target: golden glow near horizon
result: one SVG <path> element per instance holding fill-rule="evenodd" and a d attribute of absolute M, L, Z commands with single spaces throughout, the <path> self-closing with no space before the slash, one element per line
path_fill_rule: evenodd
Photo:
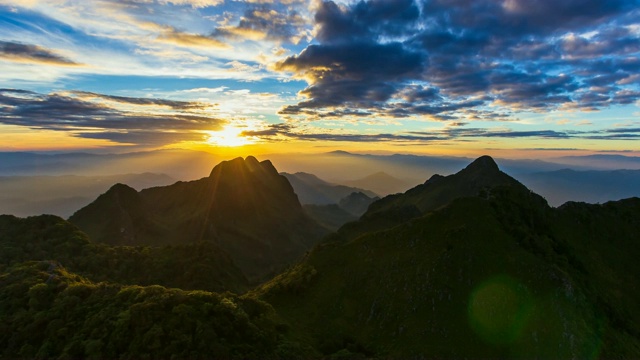
<path fill-rule="evenodd" d="M 496 13 L 494 0 L 478 1 L 473 13 L 497 19 L 505 27 L 485 27 L 481 21 L 442 23 L 441 18 L 473 19 L 465 14 L 469 10 L 451 3 L 426 12 L 418 1 L 338 1 L 339 11 L 330 10 L 335 2 L 274 1 L 258 0 L 214 0 L 132 1 L 121 7 L 117 1 L 47 0 L 1 0 L 0 11 L 0 63 L 0 151 L 85 151 L 112 152 L 183 148 L 226 154 L 306 153 L 339 150 L 357 153 L 404 153 L 455 156 L 543 157 L 595 153 L 640 154 L 640 94 L 636 72 L 623 65 L 640 56 L 638 48 L 627 46 L 640 40 L 637 16 L 631 16 L 626 6 L 612 7 L 605 20 L 598 12 L 584 14 L 580 2 L 571 2 L 560 16 L 544 16 L 552 7 L 537 7 L 540 11 L 528 12 L 524 1 L 515 1 Z M 438 33 L 481 33 L 497 41 L 468 44 L 465 36 L 454 36 L 446 48 L 430 42 L 414 43 L 402 33 L 418 38 Z M 377 12 L 390 9 L 389 26 L 379 26 L 377 17 L 357 24 L 360 11 Z M 336 21 L 367 30 L 357 41 L 347 32 L 336 32 L 328 28 Z M 512 22 L 515 13 L 530 25 L 524 33 L 520 24 Z M 553 56 L 539 57 L 538 49 L 554 48 Z M 514 44 L 497 52 L 494 44 Z M 405 21 L 407 13 L 416 14 L 415 20 Z M 326 14 L 326 21 L 317 21 L 317 14 Z"/>
<path fill-rule="evenodd" d="M 248 129 L 234 126 L 225 126 L 222 130 L 218 131 L 207 131 L 208 136 L 207 142 L 208 144 L 225 147 L 238 147 L 255 143 L 255 140 L 248 137 L 243 136 L 242 132 Z"/>

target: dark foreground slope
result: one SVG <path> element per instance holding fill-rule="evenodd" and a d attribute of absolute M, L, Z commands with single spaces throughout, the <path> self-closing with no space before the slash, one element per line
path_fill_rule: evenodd
<path fill-rule="evenodd" d="M 226 253 L 214 244 L 204 242 L 180 245 L 155 247 L 110 246 L 91 242 L 87 236 L 70 223 L 56 216 L 44 215 L 23 219 L 3 214 L 0 218 L 0 272 L 26 261 L 51 261 L 94 282 L 105 281 L 131 285 L 160 285 L 188 290 L 229 291 L 240 293 L 245 292 L 249 287 L 248 281 Z"/>
<path fill-rule="evenodd" d="M 310 249 L 326 231 L 305 214 L 289 182 L 279 174 L 269 161 L 258 162 L 253 156 L 222 162 L 213 169 L 209 177 L 189 182 L 179 182 L 169 186 L 146 189 L 139 192 L 124 185 L 116 185 L 91 204 L 75 213 L 69 220 L 83 230 L 95 241 L 116 245 L 152 245 L 185 244 L 203 241 L 213 242 L 230 254 L 234 261 L 249 279 L 255 281 L 275 272 Z"/>
<path fill-rule="evenodd" d="M 484 156 L 454 176 L 433 178 L 426 183 L 402 195 L 386 198 L 372 206 L 364 217 L 317 247 L 301 263 L 256 290 L 254 294 L 273 305 L 276 310 L 292 327 L 291 333 L 326 355 L 355 355 L 399 358 L 504 357 L 537 358 L 636 358 L 640 356 L 640 294 L 637 283 L 640 272 L 637 258 L 640 254 L 640 199 L 635 198 L 603 205 L 568 204 L 558 209 L 550 208 L 543 199 L 498 170 L 492 159 Z"/>
<path fill-rule="evenodd" d="M 93 283 L 51 261 L 20 263 L 0 272 L 0 358 L 93 358 L 106 359 L 177 358 L 266 359 L 280 357 L 307 357 L 295 344 L 285 341 L 278 330 L 282 326 L 274 321 L 273 307 L 261 301 L 228 293 L 220 294 L 203 291 L 187 291 L 156 286 L 126 286 L 108 283 Z"/>

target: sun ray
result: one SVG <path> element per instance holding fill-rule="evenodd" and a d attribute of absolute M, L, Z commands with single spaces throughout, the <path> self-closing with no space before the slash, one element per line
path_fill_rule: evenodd
<path fill-rule="evenodd" d="M 226 147 L 237 147 L 245 145 L 250 145 L 256 142 L 250 138 L 243 136 L 242 132 L 248 129 L 242 127 L 228 126 L 219 131 L 208 131 L 209 136 L 206 142 L 212 145 Z"/>

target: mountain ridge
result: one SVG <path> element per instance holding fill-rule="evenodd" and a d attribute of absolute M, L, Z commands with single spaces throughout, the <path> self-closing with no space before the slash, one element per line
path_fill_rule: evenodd
<path fill-rule="evenodd" d="M 487 358 L 552 357 L 557 358 L 634 357 L 640 354 L 640 308 L 640 295 L 634 288 L 640 267 L 634 259 L 638 254 L 637 235 L 640 231 L 640 199 L 635 198 L 598 205 L 568 203 L 559 208 L 551 208 L 544 199 L 499 170 L 491 158 L 480 158 L 455 175 L 434 177 L 401 195 L 391 195 L 373 204 L 361 220 L 343 226 L 338 234 L 319 244 L 297 265 L 254 290 L 252 294 L 272 304 L 280 316 L 325 356 L 349 355 L 355 357 L 410 358 L 473 357 Z"/>
<path fill-rule="evenodd" d="M 254 156 L 221 162 L 212 169 L 208 177 L 188 182 L 178 182 L 168 186 L 145 189 L 139 192 L 118 185 L 108 191 L 91 204 L 75 213 L 69 220 L 87 232 L 92 239 L 105 243 L 123 245 L 158 245 L 212 241 L 229 253 L 248 278 L 255 281 L 298 257 L 310 248 L 326 231 L 305 214 L 293 189 L 285 177 L 281 176 L 269 160 L 259 162 Z M 101 214 L 108 212 L 111 208 L 115 215 L 105 219 Z"/>

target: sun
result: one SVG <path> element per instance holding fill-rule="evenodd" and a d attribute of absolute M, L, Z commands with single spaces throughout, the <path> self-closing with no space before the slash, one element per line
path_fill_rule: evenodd
<path fill-rule="evenodd" d="M 206 142 L 212 145 L 227 147 L 237 147 L 245 145 L 253 144 L 255 142 L 251 139 L 241 135 L 244 130 L 248 129 L 241 127 L 228 126 L 219 131 L 206 131 L 209 136 Z"/>

